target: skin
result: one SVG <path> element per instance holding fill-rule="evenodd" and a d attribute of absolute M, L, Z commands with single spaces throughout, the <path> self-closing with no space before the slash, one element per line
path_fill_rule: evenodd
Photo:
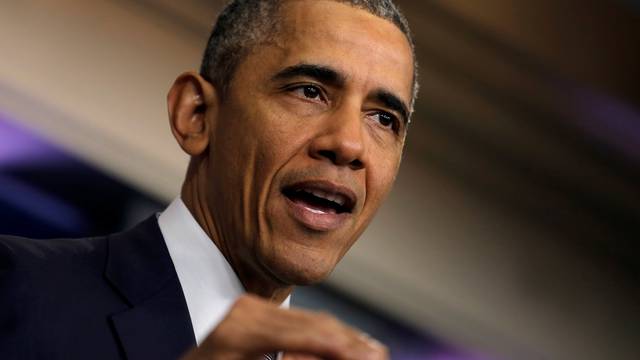
<path fill-rule="evenodd" d="M 300 358 L 385 358 L 385 349 L 329 316 L 282 310 L 271 304 L 260 304 L 260 298 L 279 304 L 291 293 L 293 286 L 315 283 L 325 278 L 365 229 L 392 186 L 400 164 L 406 131 L 406 125 L 399 109 L 380 98 L 381 91 L 406 104 L 410 104 L 413 78 L 413 59 L 408 41 L 396 26 L 363 10 L 332 1 L 303 1 L 287 1 L 281 9 L 282 27 L 274 41 L 257 46 L 237 68 L 228 91 L 223 97 L 214 86 L 195 73 L 181 74 L 168 94 L 169 115 L 172 131 L 180 145 L 192 158 L 181 194 L 183 201 L 232 266 L 248 293 L 260 296 L 240 300 L 201 348 L 210 350 L 207 357 L 197 353 L 190 358 L 250 358 L 266 351 L 283 349 Z M 281 188 L 301 181 L 322 181 L 349 189 L 357 198 L 354 209 L 342 219 L 337 227 L 327 230 L 315 228 L 297 218 Z M 303 74 L 278 77 L 285 69 L 305 64 L 334 71 L 342 81 Z M 281 329 L 267 338 L 258 325 L 265 316 L 283 325 Z M 268 339 L 256 345 L 225 346 L 244 336 L 248 342 Z"/>

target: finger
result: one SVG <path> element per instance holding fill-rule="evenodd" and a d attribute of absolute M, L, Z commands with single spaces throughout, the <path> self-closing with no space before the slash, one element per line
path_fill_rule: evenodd
<path fill-rule="evenodd" d="M 386 348 L 378 342 L 341 322 L 334 317 L 324 313 L 316 313 L 300 310 L 287 310 L 276 308 L 270 311 L 270 322 L 272 331 L 265 335 L 262 339 L 268 345 L 277 346 L 282 350 L 305 353 L 326 358 L 347 359 L 378 358 L 385 358 Z"/>
<path fill-rule="evenodd" d="M 344 324 L 331 315 L 300 310 L 285 310 L 254 296 L 246 295 L 236 302 L 227 316 L 205 342 L 203 348 L 216 349 L 215 353 L 236 354 L 245 354 L 241 358 L 250 358 L 264 353 L 283 350 L 293 354 L 301 354 L 326 359 L 386 359 L 386 349 L 379 344 L 364 336 L 358 331 Z"/>
<path fill-rule="evenodd" d="M 323 359 L 314 355 L 305 354 L 299 353 L 292 353 L 288 352 L 283 355 L 282 359 L 285 360 L 323 360 Z"/>

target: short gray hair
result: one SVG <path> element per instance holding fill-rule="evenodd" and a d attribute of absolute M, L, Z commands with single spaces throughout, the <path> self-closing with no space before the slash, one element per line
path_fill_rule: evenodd
<path fill-rule="evenodd" d="M 217 87 L 223 97 L 227 91 L 237 67 L 252 50 L 256 46 L 269 40 L 273 35 L 280 19 L 279 14 L 280 6 L 284 0 L 233 0 L 227 4 L 218 17 L 209 38 L 203 57 L 200 70 L 202 76 Z M 407 20 L 392 0 L 333 0 L 365 10 L 376 16 L 389 21 L 396 25 L 406 37 L 411 47 L 414 65 L 413 74 L 413 89 L 410 107 L 412 112 L 418 90 L 418 67 L 415 54 L 414 43 Z"/>

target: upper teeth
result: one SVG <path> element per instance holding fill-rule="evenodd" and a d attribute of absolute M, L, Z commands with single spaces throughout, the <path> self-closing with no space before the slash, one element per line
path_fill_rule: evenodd
<path fill-rule="evenodd" d="M 344 206 L 347 200 L 346 197 L 340 194 L 336 193 L 330 193 L 315 189 L 305 189 L 305 191 L 312 194 L 317 197 L 325 199 L 336 203 L 340 205 L 340 206 Z"/>

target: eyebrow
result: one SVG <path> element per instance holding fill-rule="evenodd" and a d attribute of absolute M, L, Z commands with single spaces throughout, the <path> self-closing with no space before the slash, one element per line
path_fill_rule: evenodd
<path fill-rule="evenodd" d="M 390 109 L 399 113 L 405 125 L 409 122 L 409 112 L 407 104 L 398 97 L 389 91 L 384 89 L 379 89 L 373 92 L 373 98 L 374 98 Z"/>
<path fill-rule="evenodd" d="M 346 82 L 346 77 L 336 70 L 330 67 L 322 65 L 305 63 L 300 63 L 283 69 L 274 75 L 271 79 L 281 81 L 291 79 L 297 77 L 305 77 L 312 78 L 318 81 L 338 87 L 343 87 Z M 399 113 L 405 125 L 409 122 L 409 106 L 397 96 L 390 91 L 385 89 L 378 89 L 373 92 L 372 97 L 390 109 Z"/>
<path fill-rule="evenodd" d="M 318 81 L 339 87 L 342 87 L 346 81 L 345 76 L 334 69 L 326 66 L 313 64 L 303 63 L 287 67 L 275 74 L 272 78 L 274 80 L 285 80 L 297 77 L 305 77 L 312 78 Z"/>

